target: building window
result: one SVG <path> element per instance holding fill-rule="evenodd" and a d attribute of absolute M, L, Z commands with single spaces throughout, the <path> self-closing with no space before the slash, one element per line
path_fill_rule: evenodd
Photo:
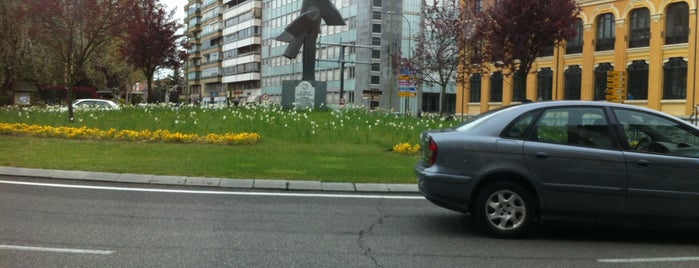
<path fill-rule="evenodd" d="M 380 59 L 381 55 L 381 51 L 377 49 L 376 50 L 372 50 L 372 59 Z"/>
<path fill-rule="evenodd" d="M 376 7 L 382 7 L 382 0 L 373 0 L 373 6 Z"/>
<path fill-rule="evenodd" d="M 607 72 L 613 70 L 613 67 L 611 63 L 600 63 L 598 67 L 595 68 L 594 73 L 594 100 L 606 100 L 606 94 L 605 90 L 607 89 Z"/>
<path fill-rule="evenodd" d="M 572 26 L 576 33 L 574 37 L 566 42 L 566 54 L 571 54 L 582 53 L 583 45 L 583 40 L 584 34 L 583 27 L 583 23 L 581 19 L 577 19 L 573 24 Z"/>
<path fill-rule="evenodd" d="M 490 81 L 491 79 L 490 98 L 490 102 L 502 102 L 503 96 L 503 77 L 502 72 L 494 72 L 491 76 Z"/>
<path fill-rule="evenodd" d="M 422 96 L 422 105 L 421 110 L 424 112 L 439 112 L 439 98 L 440 94 L 438 93 L 423 93 Z"/>
<path fill-rule="evenodd" d="M 492 62 L 502 61 L 504 58 L 504 56 L 505 54 L 503 45 L 498 43 L 494 43 L 491 47 L 492 52 L 491 59 Z"/>
<path fill-rule="evenodd" d="M 372 24 L 372 32 L 375 33 L 381 33 L 381 24 Z"/>
<path fill-rule="evenodd" d="M 665 35 L 665 44 L 687 43 L 689 34 L 689 10 L 687 2 L 678 2 L 672 4 L 668 6 L 667 10 Z"/>
<path fill-rule="evenodd" d="M 627 99 L 647 99 L 648 91 L 648 78 L 649 66 L 645 60 L 635 60 L 627 67 L 628 76 L 627 89 Z"/>
<path fill-rule="evenodd" d="M 551 68 L 542 68 L 537 74 L 538 84 L 537 86 L 538 100 L 552 100 L 553 84 L 553 73 Z"/>
<path fill-rule="evenodd" d="M 629 44 L 627 45 L 631 48 L 636 47 L 645 47 L 649 46 L 650 34 L 650 14 L 648 8 L 638 8 L 640 9 L 635 9 L 631 12 L 630 33 Z"/>
<path fill-rule="evenodd" d="M 553 44 L 550 45 L 543 49 L 539 56 L 541 57 L 552 56 L 553 56 L 554 52 L 555 45 Z"/>
<path fill-rule="evenodd" d="M 579 65 L 572 65 L 567 68 L 564 73 L 565 84 L 564 87 L 564 100 L 581 100 L 581 75 L 582 71 Z"/>
<path fill-rule="evenodd" d="M 471 59 L 470 57 L 471 63 L 482 63 L 483 61 L 484 55 L 482 49 L 485 46 L 483 41 L 480 41 L 473 45 L 470 45 L 469 48 L 471 52 Z"/>
<path fill-rule="evenodd" d="M 469 101 L 473 103 L 477 103 L 480 102 L 481 94 L 481 74 L 477 73 L 470 76 L 470 96 Z"/>
<path fill-rule="evenodd" d="M 380 84 L 380 76 L 371 76 L 371 84 L 377 85 Z"/>
<path fill-rule="evenodd" d="M 664 72 L 663 99 L 686 99 L 687 71 L 687 61 L 679 57 L 670 58 L 668 62 L 663 65 Z"/>
<path fill-rule="evenodd" d="M 372 37 L 372 45 L 379 46 L 381 45 L 381 38 L 379 37 Z"/>
<path fill-rule="evenodd" d="M 613 14 L 607 13 L 599 16 L 597 20 L 597 38 L 595 46 L 596 46 L 596 51 L 613 50 L 615 42 L 615 20 Z"/>

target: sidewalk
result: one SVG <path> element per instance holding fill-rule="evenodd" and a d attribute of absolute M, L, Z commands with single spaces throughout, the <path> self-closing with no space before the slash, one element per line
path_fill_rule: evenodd
<path fill-rule="evenodd" d="M 225 188 L 252 189 L 279 190 L 317 191 L 330 192 L 355 192 L 378 193 L 418 193 L 417 184 L 390 184 L 368 183 L 344 183 L 313 181 L 295 181 L 279 180 L 245 179 L 213 178 L 138 174 L 122 173 L 113 173 L 78 171 L 23 168 L 0 166 L 0 176 L 12 176 L 75 180 L 132 183 L 163 185 L 175 185 L 198 186 Z"/>

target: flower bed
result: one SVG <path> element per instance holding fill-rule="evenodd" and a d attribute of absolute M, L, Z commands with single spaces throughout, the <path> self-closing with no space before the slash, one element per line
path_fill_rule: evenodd
<path fill-rule="evenodd" d="M 251 144 L 257 144 L 260 140 L 260 135 L 256 133 L 237 133 L 215 134 L 209 134 L 205 136 L 201 136 L 194 134 L 185 134 L 178 132 L 171 132 L 167 130 L 157 130 L 153 131 L 145 130 L 141 131 L 127 130 L 118 130 L 114 129 L 104 130 L 93 128 L 82 127 L 78 128 L 68 127 L 56 127 L 32 125 L 21 123 L 0 123 L 0 134 L 5 135 L 12 135 L 42 137 L 74 139 L 95 140 L 129 141 L 132 142 L 154 142 L 177 143 L 203 143 L 228 145 Z"/>

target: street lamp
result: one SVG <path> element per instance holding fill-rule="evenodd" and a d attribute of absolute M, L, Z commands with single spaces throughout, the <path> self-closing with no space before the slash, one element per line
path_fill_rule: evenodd
<path fill-rule="evenodd" d="M 412 35 L 411 24 L 407 17 L 404 14 L 393 11 L 388 11 L 387 14 L 394 15 L 400 15 L 405 21 L 408 26 L 408 59 L 411 59 L 412 47 Z M 408 107 L 408 97 L 403 97 L 405 98 L 404 111 L 407 115 Z M 402 28 L 401 30 L 401 40 L 403 35 L 402 32 Z M 412 69 L 411 71 L 411 76 L 412 74 Z"/>
<path fill-rule="evenodd" d="M 402 17 L 405 21 L 408 26 L 408 37 L 409 35 L 408 42 L 408 58 L 412 57 L 411 56 L 412 47 L 411 43 L 412 35 L 411 24 L 407 17 L 404 14 L 393 11 L 389 11 L 386 13 L 393 15 L 398 15 Z"/>

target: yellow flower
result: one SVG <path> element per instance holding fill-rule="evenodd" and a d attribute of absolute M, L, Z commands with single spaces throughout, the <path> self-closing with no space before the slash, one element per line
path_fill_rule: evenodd
<path fill-rule="evenodd" d="M 39 126 L 20 123 L 11 124 L 6 123 L 0 123 L 0 134 L 5 135 L 14 135 L 40 137 L 48 137 L 74 139 L 107 140 L 141 142 L 193 143 L 234 144 L 254 144 L 260 141 L 260 135 L 256 133 L 228 133 L 223 135 L 215 134 L 209 134 L 203 137 L 194 134 L 172 133 L 168 130 L 157 130 L 153 131 L 147 130 L 142 131 L 109 129 L 105 131 L 93 128 L 82 127 L 78 128 L 64 127 Z"/>
<path fill-rule="evenodd" d="M 393 146 L 393 151 L 398 153 L 405 154 L 415 154 L 419 152 L 420 148 L 419 144 L 412 145 L 409 143 L 400 143 Z"/>

